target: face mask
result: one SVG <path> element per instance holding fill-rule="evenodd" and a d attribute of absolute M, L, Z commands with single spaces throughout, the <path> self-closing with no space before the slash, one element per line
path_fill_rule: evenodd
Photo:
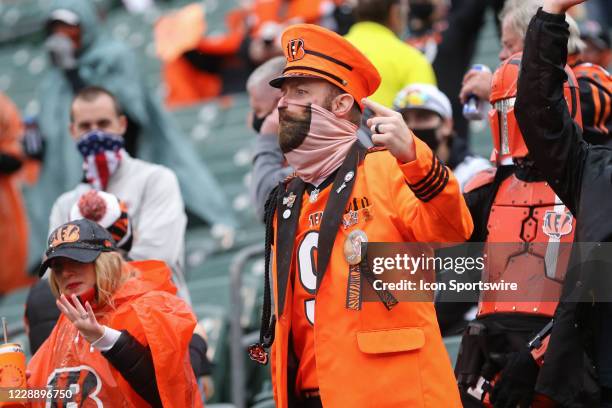
<path fill-rule="evenodd" d="M 439 145 L 439 141 L 437 135 L 437 128 L 429 128 L 427 129 L 413 129 L 413 131 L 417 137 L 427 144 L 434 153 L 435 153 Z"/>
<path fill-rule="evenodd" d="M 306 182 L 317 186 L 336 170 L 342 163 L 350 148 L 357 139 L 356 134 L 358 127 L 350 121 L 338 118 L 331 112 L 316 104 L 306 105 L 288 102 L 291 112 L 285 107 L 279 109 L 280 124 L 279 137 L 279 143 L 289 164 L 293 167 L 299 177 Z M 299 110 L 302 113 L 293 113 Z"/>
<path fill-rule="evenodd" d="M 283 153 L 287 153 L 301 145 L 310 131 L 312 115 L 312 109 L 311 105 L 305 105 L 294 103 L 288 103 L 287 105 L 292 106 L 299 109 L 293 109 L 290 111 L 287 106 L 278 108 L 279 116 L 279 145 Z"/>
<path fill-rule="evenodd" d="M 261 128 L 265 120 L 269 115 L 265 115 L 262 117 L 258 117 L 253 111 L 252 122 L 252 126 L 253 130 L 257 133 L 261 133 Z"/>
<path fill-rule="evenodd" d="M 49 53 L 53 64 L 61 69 L 66 70 L 72 69 L 77 66 L 76 51 L 75 47 L 71 39 L 63 34 L 57 33 L 48 37 L 48 38 L 45 42 L 45 47 Z"/>
<path fill-rule="evenodd" d="M 106 190 L 109 179 L 116 171 L 121 161 L 124 144 L 123 138 L 117 135 L 96 130 L 96 131 L 89 132 L 80 137 L 77 143 L 77 147 L 84 159 L 83 165 L 87 182 L 96 190 Z"/>

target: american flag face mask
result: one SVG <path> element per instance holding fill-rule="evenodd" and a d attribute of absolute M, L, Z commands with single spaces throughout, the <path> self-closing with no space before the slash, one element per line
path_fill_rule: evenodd
<path fill-rule="evenodd" d="M 84 159 L 83 166 L 87 182 L 96 190 L 106 190 L 110 178 L 118 168 L 121 161 L 124 144 L 123 138 L 117 135 L 96 130 L 85 134 L 81 137 L 77 143 L 77 147 Z"/>

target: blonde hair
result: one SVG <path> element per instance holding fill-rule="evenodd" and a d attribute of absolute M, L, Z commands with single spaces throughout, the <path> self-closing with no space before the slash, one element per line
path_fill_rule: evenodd
<path fill-rule="evenodd" d="M 502 23 L 506 20 L 510 27 L 519 37 L 524 39 L 526 35 L 528 26 L 532 18 L 536 13 L 539 7 L 543 7 L 543 0 L 507 0 L 502 10 L 499 15 L 499 18 Z M 577 23 L 569 14 L 566 14 L 566 21 L 569 25 L 568 53 L 572 54 L 580 52 L 584 49 L 584 43 L 580 38 L 580 34 Z"/>
<path fill-rule="evenodd" d="M 96 291 L 96 303 L 100 306 L 104 306 L 108 305 L 112 308 L 114 308 L 112 297 L 117 289 L 128 279 L 134 275 L 134 270 L 126 263 L 118 252 L 102 252 L 94 262 L 94 270 L 96 277 L 96 281 L 95 285 Z M 54 269 L 52 268 L 52 272 L 49 277 L 49 283 L 52 292 L 57 299 L 61 294 Z"/>

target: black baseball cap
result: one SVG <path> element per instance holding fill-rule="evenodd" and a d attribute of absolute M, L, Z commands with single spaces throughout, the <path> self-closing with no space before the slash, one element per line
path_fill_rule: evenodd
<path fill-rule="evenodd" d="M 39 269 L 39 276 L 43 276 L 48 267 L 51 260 L 58 258 L 66 258 L 83 263 L 89 263 L 95 261 L 101 252 L 117 251 L 117 247 L 110 234 L 107 230 L 98 224 L 87 219 L 80 219 L 63 224 L 55 229 L 49 237 L 44 260 Z"/>

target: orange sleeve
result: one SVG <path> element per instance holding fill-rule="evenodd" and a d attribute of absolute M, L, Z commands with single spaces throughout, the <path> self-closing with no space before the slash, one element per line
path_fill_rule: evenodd
<path fill-rule="evenodd" d="M 31 376 L 27 381 L 28 388 L 39 388 L 45 385 L 44 379 L 49 373 L 48 363 L 45 359 L 52 351 L 50 349 L 50 345 L 54 340 L 53 334 L 50 334 L 49 338 L 41 345 L 37 351 L 31 358 L 27 364 L 26 370 L 30 372 Z"/>
<path fill-rule="evenodd" d="M 196 322 L 195 317 L 189 306 L 180 299 L 165 292 L 153 291 L 133 302 L 130 308 L 136 313 L 126 318 L 138 320 L 129 324 L 131 330 L 137 331 L 133 335 L 137 338 L 143 334 L 152 354 L 158 388 L 163 405 L 171 407 L 199 408 L 203 406 L 197 383 L 189 359 L 189 344 Z M 140 328 L 145 333 L 137 333 Z"/>
<path fill-rule="evenodd" d="M 401 163 L 396 161 L 399 171 L 391 172 L 391 191 L 398 192 L 392 196 L 398 213 L 398 221 L 402 226 L 404 231 L 409 231 L 409 238 L 421 242 L 463 242 L 469 238 L 473 229 L 473 223 L 467 206 L 460 191 L 459 185 L 452 172 L 435 156 L 427 145 L 416 137 L 413 137 L 416 154 L 416 159 L 408 163 Z"/>

